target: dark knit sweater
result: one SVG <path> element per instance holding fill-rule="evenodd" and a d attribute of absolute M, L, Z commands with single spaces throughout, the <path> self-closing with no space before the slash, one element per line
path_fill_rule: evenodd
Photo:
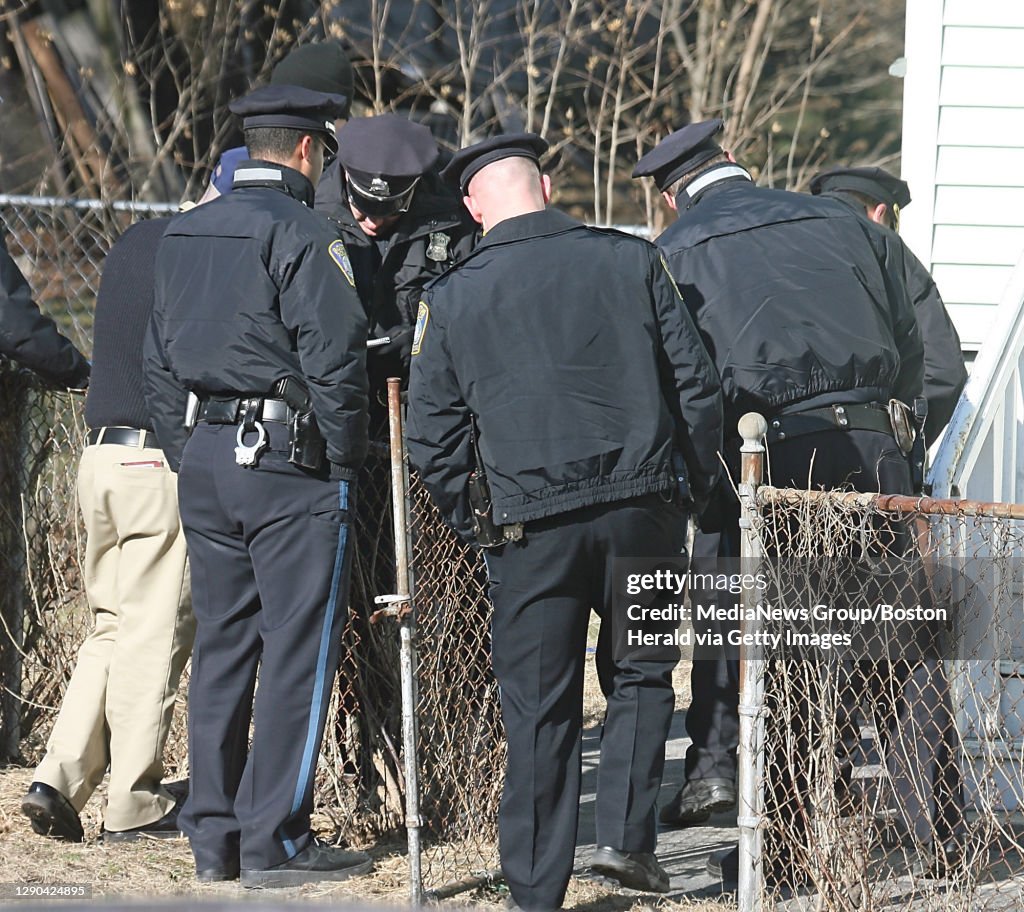
<path fill-rule="evenodd" d="M 125 426 L 153 430 L 144 396 L 142 365 L 142 348 L 153 306 L 155 254 L 170 218 L 159 218 L 139 222 L 129 228 L 116 242 L 106 257 L 95 313 L 92 375 L 85 406 L 85 420 L 91 429 L 107 426 Z"/>

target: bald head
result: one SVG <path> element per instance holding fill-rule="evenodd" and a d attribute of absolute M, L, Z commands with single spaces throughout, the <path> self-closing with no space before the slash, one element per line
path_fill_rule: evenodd
<path fill-rule="evenodd" d="M 503 220 L 520 215 L 543 210 L 550 198 L 550 177 L 541 174 L 535 161 L 521 155 L 502 159 L 486 166 L 476 173 L 470 181 L 464 202 L 471 215 L 487 231 Z"/>

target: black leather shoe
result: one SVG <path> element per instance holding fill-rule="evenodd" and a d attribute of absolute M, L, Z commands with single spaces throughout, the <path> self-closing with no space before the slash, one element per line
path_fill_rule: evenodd
<path fill-rule="evenodd" d="M 653 853 L 624 852 L 607 846 L 596 849 L 591 859 L 591 870 L 595 873 L 613 880 L 623 887 L 645 892 L 667 893 L 670 888 L 669 875 L 661 866 Z"/>
<path fill-rule="evenodd" d="M 38 834 L 72 842 L 83 842 L 84 832 L 79 815 L 66 796 L 48 784 L 34 781 L 23 799 L 21 807 L 23 813 L 30 818 L 33 831 Z"/>
<path fill-rule="evenodd" d="M 101 841 L 105 843 L 119 843 L 134 842 L 143 838 L 164 839 L 178 838 L 182 835 L 178 825 L 178 813 L 179 807 L 177 804 L 158 820 L 149 824 L 123 831 L 114 831 L 103 828 L 100 835 Z"/>
<path fill-rule="evenodd" d="M 221 866 L 215 866 L 196 870 L 195 878 L 197 882 L 204 883 L 231 882 L 238 879 L 240 874 L 239 864 L 231 866 L 227 865 Z"/>
<path fill-rule="evenodd" d="M 373 869 L 373 861 L 366 853 L 347 850 L 327 845 L 314 837 L 306 847 L 294 857 L 270 869 L 242 869 L 240 876 L 242 886 L 249 888 L 275 888 L 299 886 L 320 881 L 342 881 L 354 876 L 367 873 Z"/>
<path fill-rule="evenodd" d="M 720 778 L 688 781 L 667 805 L 661 809 L 659 819 L 663 824 L 680 827 L 696 825 L 706 822 L 713 813 L 728 810 L 736 806 L 736 789 L 732 780 Z"/>

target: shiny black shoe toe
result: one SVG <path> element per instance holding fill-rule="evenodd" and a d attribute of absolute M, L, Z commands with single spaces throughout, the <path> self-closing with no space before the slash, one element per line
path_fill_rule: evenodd
<path fill-rule="evenodd" d="M 670 888 L 669 874 L 662 868 L 654 853 L 624 852 L 611 847 L 603 846 L 596 849 L 591 859 L 590 867 L 594 873 L 613 880 L 623 887 L 645 892 L 667 893 Z"/>
<path fill-rule="evenodd" d="M 242 886 L 249 888 L 278 888 L 300 886 L 309 883 L 324 881 L 336 882 L 369 872 L 374 866 L 370 856 L 363 852 L 347 850 L 329 845 L 314 837 L 296 856 L 276 866 L 266 869 L 242 869 L 240 876 Z"/>
<path fill-rule="evenodd" d="M 37 834 L 71 842 L 83 842 L 84 830 L 78 813 L 65 795 L 49 785 L 41 782 L 33 782 L 22 801 L 21 810 L 30 820 L 33 831 Z"/>
<path fill-rule="evenodd" d="M 669 826 L 682 827 L 697 825 L 707 821 L 713 813 L 729 810 L 735 807 L 737 798 L 735 785 L 732 780 L 720 778 L 688 781 L 666 806 L 662 808 L 659 818 L 662 823 Z"/>

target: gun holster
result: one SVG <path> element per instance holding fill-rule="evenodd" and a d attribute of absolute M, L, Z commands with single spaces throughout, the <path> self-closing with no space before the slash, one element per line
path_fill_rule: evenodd
<path fill-rule="evenodd" d="M 285 401 L 292 413 L 289 425 L 289 463 L 316 471 L 322 470 L 327 463 L 326 442 L 320 430 L 313 410 L 308 392 L 300 382 L 290 376 L 278 381 L 275 387 L 276 394 Z"/>
<path fill-rule="evenodd" d="M 494 522 L 492 497 L 483 466 L 483 462 L 479 447 L 478 431 L 475 418 L 471 417 L 471 438 L 477 466 L 470 474 L 467 485 L 471 508 L 474 533 L 479 545 L 484 548 L 498 547 L 508 542 L 519 541 L 523 535 L 523 523 L 500 525 Z"/>

